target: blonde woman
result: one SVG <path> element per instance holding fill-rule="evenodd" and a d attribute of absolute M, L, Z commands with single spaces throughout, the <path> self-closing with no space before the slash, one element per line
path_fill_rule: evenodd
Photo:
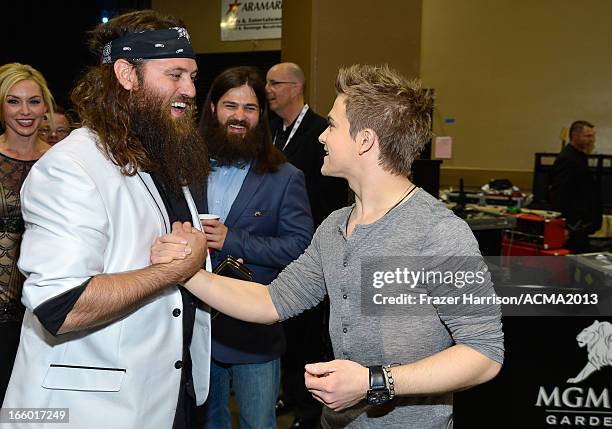
<path fill-rule="evenodd" d="M 22 184 L 33 164 L 51 147 L 39 138 L 38 129 L 45 114 L 53 115 L 53 98 L 41 73 L 30 66 L 18 63 L 10 63 L 0 67 L 0 123 L 4 131 L 0 136 L 0 373 L 0 404 L 2 403 L 11 372 L 19 340 L 23 308 L 20 301 L 23 278 L 17 267 L 21 238 L 24 230 L 19 193 Z"/>

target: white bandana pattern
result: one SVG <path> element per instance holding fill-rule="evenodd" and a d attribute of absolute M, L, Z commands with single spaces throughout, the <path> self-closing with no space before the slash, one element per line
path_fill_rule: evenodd
<path fill-rule="evenodd" d="M 178 35 L 179 38 L 184 37 L 188 39 L 190 42 L 190 37 L 185 27 L 171 27 L 171 29 L 175 29 L 177 31 Z"/>

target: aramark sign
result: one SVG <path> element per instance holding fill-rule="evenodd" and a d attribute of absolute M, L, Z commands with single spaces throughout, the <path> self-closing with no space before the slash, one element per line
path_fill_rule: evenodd
<path fill-rule="evenodd" d="M 282 0 L 260 1 L 230 0 L 221 0 L 221 19 L 220 23 L 221 31 L 221 41 L 228 41 L 281 38 L 282 20 Z"/>

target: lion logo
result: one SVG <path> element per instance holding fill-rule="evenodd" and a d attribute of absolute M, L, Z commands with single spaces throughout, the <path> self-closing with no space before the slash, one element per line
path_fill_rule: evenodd
<path fill-rule="evenodd" d="M 576 338 L 579 347 L 582 348 L 586 345 L 588 353 L 588 362 L 583 369 L 579 372 L 577 376 L 567 380 L 567 383 L 578 383 L 584 380 L 594 372 L 607 365 L 612 365 L 612 324 L 608 322 L 600 322 L 596 320 L 589 326 L 583 329 Z"/>

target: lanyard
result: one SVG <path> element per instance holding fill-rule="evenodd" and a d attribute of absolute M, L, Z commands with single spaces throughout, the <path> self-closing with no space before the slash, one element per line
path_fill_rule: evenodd
<path fill-rule="evenodd" d="M 281 150 L 285 149 L 296 132 L 309 108 L 308 104 L 305 104 L 296 120 L 294 125 L 284 145 Z M 275 133 L 273 144 L 275 144 L 277 135 L 279 133 Z"/>

